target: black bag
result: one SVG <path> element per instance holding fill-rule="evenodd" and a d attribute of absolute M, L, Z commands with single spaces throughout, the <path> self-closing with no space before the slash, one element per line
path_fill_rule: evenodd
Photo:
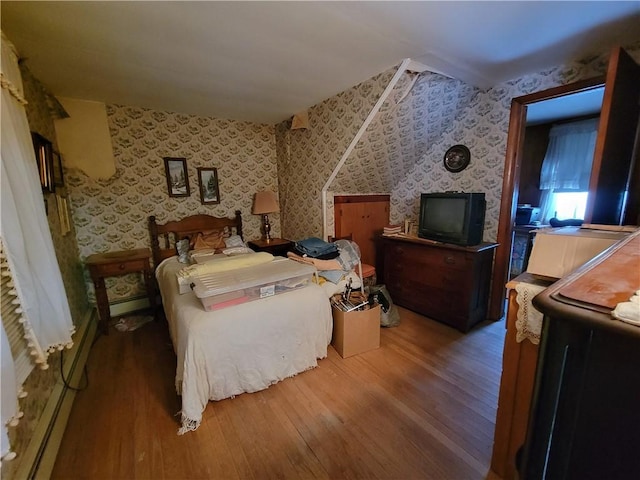
<path fill-rule="evenodd" d="M 398 309 L 394 304 L 385 285 L 375 285 L 368 288 L 369 294 L 368 298 L 370 305 L 379 304 L 381 305 L 381 317 L 380 324 L 384 327 L 391 327 L 398 326 L 400 322 L 400 318 Z"/>

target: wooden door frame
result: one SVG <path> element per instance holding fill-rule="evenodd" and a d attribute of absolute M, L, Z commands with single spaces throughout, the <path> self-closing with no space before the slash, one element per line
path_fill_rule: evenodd
<path fill-rule="evenodd" d="M 600 87 L 605 84 L 606 75 L 588 79 L 513 98 L 511 104 L 510 117 L 505 160 L 497 237 L 498 246 L 495 257 L 488 319 L 497 320 L 503 317 L 509 268 L 512 240 L 512 228 L 514 224 L 519 190 L 519 183 L 522 159 L 522 151 L 526 125 L 527 108 L 530 104 Z"/>
<path fill-rule="evenodd" d="M 589 192 L 584 219 L 585 223 L 638 225 L 638 187 L 635 160 L 638 154 L 638 121 L 640 113 L 640 107 L 637 100 L 640 94 L 640 64 L 622 48 L 614 48 L 610 56 L 607 70 L 606 83 L 589 187 Z M 623 187 L 627 194 L 626 201 L 623 192 Z"/>

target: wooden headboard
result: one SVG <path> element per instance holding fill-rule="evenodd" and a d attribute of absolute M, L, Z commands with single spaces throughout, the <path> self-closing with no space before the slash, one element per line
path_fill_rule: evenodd
<path fill-rule="evenodd" d="M 186 238 L 190 238 L 194 235 L 199 233 L 228 228 L 231 234 L 236 234 L 242 237 L 242 221 L 241 212 L 237 210 L 234 217 L 215 217 L 204 214 L 193 215 L 177 221 L 170 221 L 164 224 L 157 224 L 155 216 L 150 216 L 148 220 L 154 269 L 159 265 L 161 261 L 172 256 L 176 255 L 175 245 L 176 241 Z"/>

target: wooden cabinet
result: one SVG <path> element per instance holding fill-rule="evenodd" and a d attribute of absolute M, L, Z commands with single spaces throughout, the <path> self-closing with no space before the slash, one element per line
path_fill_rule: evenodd
<path fill-rule="evenodd" d="M 497 244 L 485 243 L 472 247 L 462 247 L 410 237 L 381 237 L 381 251 L 383 256 L 382 277 L 394 302 L 419 313 L 452 326 L 464 332 L 468 331 L 472 326 L 486 318 L 493 254 Z"/>
<path fill-rule="evenodd" d="M 389 223 L 389 195 L 356 195 L 352 196 L 334 196 L 335 233 L 334 237 L 339 238 L 351 235 L 353 240 L 360 248 L 362 262 L 376 267 L 376 248 L 375 239 Z"/>
<path fill-rule="evenodd" d="M 536 386 L 535 411 L 528 433 L 530 440 L 524 451 L 524 464 L 521 478 L 531 478 L 597 480 L 622 480 L 640 478 L 640 457 L 637 452 L 640 441 L 640 411 L 637 406 L 640 395 L 640 336 L 594 328 L 557 317 L 551 317 L 542 333 L 547 337 L 541 361 L 542 371 Z M 612 322 L 608 316 L 602 315 L 603 321 Z"/>
<path fill-rule="evenodd" d="M 637 225 L 640 221 L 640 178 L 638 164 L 637 142 L 640 113 L 640 67 L 632 57 L 621 48 L 615 48 L 610 56 L 605 85 L 605 89 L 589 187 L 589 193 L 585 215 L 585 223 L 620 225 Z"/>
<path fill-rule="evenodd" d="M 640 369 L 640 327 L 613 318 L 611 312 L 618 303 L 627 301 L 637 289 L 640 269 L 640 232 L 637 232 L 554 284 L 533 299 L 534 306 L 545 315 L 541 339 L 539 360 L 530 420 L 523 456 L 522 479 L 625 479 L 640 478 L 640 457 L 637 452 L 640 441 Z"/>

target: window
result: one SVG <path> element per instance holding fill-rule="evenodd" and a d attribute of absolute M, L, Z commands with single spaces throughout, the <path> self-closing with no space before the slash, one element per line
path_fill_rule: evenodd
<path fill-rule="evenodd" d="M 597 133 L 598 118 L 552 126 L 549 135 L 549 142 L 541 170 L 540 179 L 541 199 L 540 197 L 541 220 L 546 223 L 550 218 L 567 219 L 572 218 L 583 219 L 585 214 L 591 170 Z"/>
<path fill-rule="evenodd" d="M 584 219 L 588 194 L 588 192 L 553 192 L 553 205 L 551 209 L 554 213 L 554 216 L 560 220 L 571 219 Z"/>

